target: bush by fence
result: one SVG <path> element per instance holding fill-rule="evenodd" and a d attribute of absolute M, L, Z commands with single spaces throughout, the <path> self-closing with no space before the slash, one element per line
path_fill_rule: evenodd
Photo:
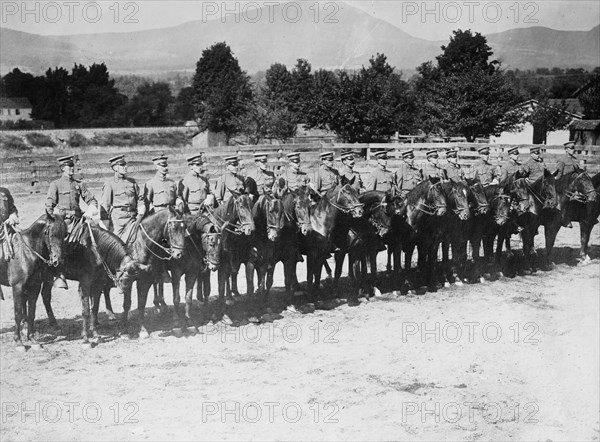
<path fill-rule="evenodd" d="M 103 147 L 106 146 L 129 147 L 134 146 L 157 146 L 173 148 L 187 146 L 191 143 L 189 138 L 183 132 L 170 132 L 162 131 L 154 133 L 126 132 L 122 132 L 104 133 L 98 133 L 90 140 L 90 144 Z"/>
<path fill-rule="evenodd" d="M 25 135 L 26 140 L 31 146 L 36 147 L 56 147 L 56 143 L 53 141 L 51 137 L 45 134 L 37 132 L 32 132 L 34 133 L 29 133 Z"/>
<path fill-rule="evenodd" d="M 31 150 L 30 146 L 29 146 L 23 141 L 21 137 L 16 136 L 12 135 L 0 135 L 0 146 L 2 150 L 13 151 L 27 151 Z"/>

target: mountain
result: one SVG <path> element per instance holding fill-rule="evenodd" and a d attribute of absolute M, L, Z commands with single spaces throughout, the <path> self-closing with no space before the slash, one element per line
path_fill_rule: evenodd
<path fill-rule="evenodd" d="M 441 51 L 440 46 L 448 42 L 433 42 L 411 36 L 390 23 L 372 17 L 367 13 L 343 3 L 336 15 L 337 23 L 326 23 L 324 19 L 315 20 L 309 2 L 299 2 L 302 8 L 301 19 L 294 23 L 284 20 L 282 14 L 275 14 L 272 22 L 266 9 L 261 10 L 262 19 L 254 24 L 237 16 L 229 15 L 224 23 L 219 20 L 205 21 L 199 20 L 168 28 L 125 33 L 108 33 L 53 36 L 43 36 L 0 28 L 0 72 L 5 73 L 15 67 L 35 73 L 43 72 L 50 66 L 63 66 L 70 69 L 74 63 L 88 64 L 105 61 L 111 73 L 142 73 L 193 70 L 204 49 L 216 42 L 225 41 L 233 50 L 243 69 L 250 73 L 267 69 L 274 61 L 292 66 L 298 58 L 306 58 L 314 68 L 357 68 L 368 63 L 369 58 L 378 52 L 386 54 L 390 63 L 400 69 L 412 71 L 422 62 L 434 59 Z M 536 27 L 509 31 L 488 35 L 489 42 L 497 57 L 508 67 L 524 69 L 539 67 L 594 67 L 600 64 L 599 46 L 600 26 L 586 32 L 560 31 Z"/>

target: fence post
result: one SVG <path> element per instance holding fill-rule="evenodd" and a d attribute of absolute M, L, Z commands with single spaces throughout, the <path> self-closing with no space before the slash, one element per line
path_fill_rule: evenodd
<path fill-rule="evenodd" d="M 366 158 L 367 166 L 371 166 L 370 165 L 371 149 L 370 144 L 367 144 Z"/>

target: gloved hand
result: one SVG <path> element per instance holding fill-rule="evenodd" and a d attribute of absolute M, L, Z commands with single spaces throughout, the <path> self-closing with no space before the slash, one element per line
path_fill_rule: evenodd
<path fill-rule="evenodd" d="M 83 217 L 87 218 L 92 219 L 99 215 L 99 213 L 97 207 L 93 205 L 89 205 L 87 209 L 83 215 Z"/>
<path fill-rule="evenodd" d="M 214 206 L 214 202 L 215 200 L 214 195 L 210 194 L 209 193 L 203 202 L 203 205 L 207 207 L 212 207 Z"/>
<path fill-rule="evenodd" d="M 12 226 L 16 225 L 20 223 L 18 216 L 16 213 L 12 213 L 8 218 L 6 221 L 6 224 L 10 226 Z"/>

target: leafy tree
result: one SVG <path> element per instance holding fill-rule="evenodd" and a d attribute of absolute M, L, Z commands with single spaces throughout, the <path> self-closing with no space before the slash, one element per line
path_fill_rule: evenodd
<path fill-rule="evenodd" d="M 47 70 L 44 77 L 39 77 L 39 85 L 36 89 L 36 95 L 35 99 L 36 105 L 32 110 L 32 119 L 48 120 L 54 122 L 55 127 L 60 128 L 65 126 L 68 120 L 68 115 L 69 95 L 68 91 L 69 83 L 69 74 L 67 70 L 63 68 L 55 68 L 54 70 L 50 69 Z"/>
<path fill-rule="evenodd" d="M 596 68 L 593 76 L 589 83 L 579 95 L 579 100 L 584 109 L 585 119 L 600 119 L 600 68 Z"/>
<path fill-rule="evenodd" d="M 550 105 L 547 97 L 543 97 L 538 100 L 538 105 L 534 107 L 532 111 L 524 116 L 524 121 L 531 123 L 534 128 L 534 135 L 533 144 L 546 144 L 547 136 L 548 132 L 565 129 L 572 120 L 566 112 L 568 107 L 564 100 L 558 105 Z"/>
<path fill-rule="evenodd" d="M 223 132 L 228 140 L 242 129 L 240 121 L 247 112 L 252 100 L 252 91 L 249 81 L 249 77 L 241 69 L 237 60 L 233 55 L 231 50 L 226 43 L 220 42 L 203 51 L 202 56 L 197 63 L 195 76 L 193 80 L 194 98 L 194 106 L 201 130 L 210 130 L 216 132 Z"/>
<path fill-rule="evenodd" d="M 286 66 L 280 63 L 276 63 L 271 65 L 265 74 L 265 82 L 264 95 L 268 100 L 275 101 L 287 106 L 293 101 L 292 94 L 293 84 L 294 80 L 292 74 L 288 71 Z"/>
<path fill-rule="evenodd" d="M 447 135 L 461 134 L 471 141 L 480 136 L 496 135 L 502 132 L 519 129 L 522 116 L 514 107 L 521 101 L 496 60 L 488 60 L 493 54 L 485 38 L 477 33 L 473 35 L 470 30 L 465 31 L 457 30 L 447 46 L 442 46 L 444 53 L 437 57 L 437 64 L 425 63 L 417 68 L 419 77 L 415 85 L 418 102 L 420 127 L 427 133 L 436 132 Z"/>
<path fill-rule="evenodd" d="M 291 74 L 292 86 L 288 101 L 288 105 L 293 113 L 296 114 L 298 122 L 302 122 L 307 105 L 310 101 L 312 93 L 312 86 L 313 82 L 310 63 L 304 59 L 298 59 L 296 64 Z"/>
<path fill-rule="evenodd" d="M 174 112 L 174 118 L 178 121 L 183 122 L 195 119 L 194 105 L 193 103 L 194 95 L 194 91 L 192 87 L 185 87 L 180 90 L 175 101 Z"/>
<path fill-rule="evenodd" d="M 129 122 L 135 126 L 161 126 L 170 124 L 170 117 L 171 105 L 174 101 L 168 84 L 163 82 L 156 82 L 154 83 L 146 83 L 138 87 L 136 94 L 127 106 L 129 117 Z"/>

